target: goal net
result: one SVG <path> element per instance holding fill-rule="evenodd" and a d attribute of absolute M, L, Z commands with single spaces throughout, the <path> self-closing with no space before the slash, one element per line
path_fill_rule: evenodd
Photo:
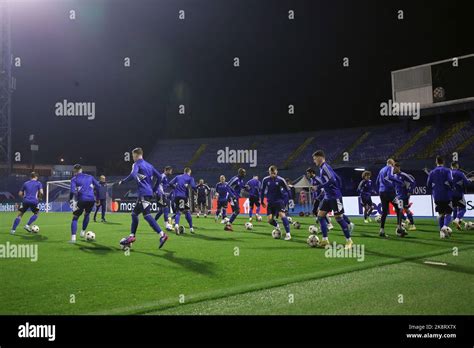
<path fill-rule="evenodd" d="M 69 201 L 70 187 L 71 180 L 60 180 L 56 181 L 46 181 L 46 195 L 45 199 L 46 201 L 45 212 L 71 212 L 71 209 Z M 112 211 L 112 190 L 113 184 L 107 183 L 107 198 L 106 203 L 107 211 Z"/>

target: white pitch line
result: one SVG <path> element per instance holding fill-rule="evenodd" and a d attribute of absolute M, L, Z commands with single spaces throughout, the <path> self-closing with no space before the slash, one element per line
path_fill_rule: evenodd
<path fill-rule="evenodd" d="M 440 262 L 430 261 L 424 261 L 425 264 L 438 265 L 443 266 L 447 266 L 447 263 Z"/>

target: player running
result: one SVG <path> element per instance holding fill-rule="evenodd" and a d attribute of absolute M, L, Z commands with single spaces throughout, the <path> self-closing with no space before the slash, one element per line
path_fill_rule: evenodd
<path fill-rule="evenodd" d="M 410 210 L 410 205 L 409 198 L 414 189 L 416 184 L 415 180 L 413 176 L 401 171 L 400 163 L 396 163 L 394 166 L 394 172 L 399 180 L 403 183 L 403 184 L 395 183 L 395 188 L 397 197 L 400 201 L 402 205 L 403 210 L 401 214 L 402 220 L 406 220 L 405 214 L 409 221 L 409 230 L 415 231 L 416 229 L 414 222 L 413 214 Z"/>
<path fill-rule="evenodd" d="M 97 222 L 96 217 L 97 219 L 97 214 L 99 210 L 100 207 L 101 211 L 101 222 L 106 222 L 105 217 L 106 209 L 107 187 L 106 178 L 103 174 L 99 178 L 99 187 L 97 191 L 96 192 L 96 209 L 94 215 L 94 222 Z"/>
<path fill-rule="evenodd" d="M 226 179 L 224 175 L 219 176 L 219 183 L 216 184 L 215 189 L 216 192 L 215 195 L 217 199 L 217 207 L 216 212 L 215 219 L 216 223 L 220 217 L 224 220 L 221 221 L 225 222 L 228 203 L 231 199 L 235 198 L 235 194 L 231 188 L 225 180 Z"/>
<path fill-rule="evenodd" d="M 369 171 L 364 171 L 362 174 L 362 179 L 358 186 L 357 191 L 359 194 L 364 213 L 364 223 L 368 223 L 372 221 L 370 217 L 373 210 L 373 203 L 371 197 L 372 193 L 374 192 L 372 183 L 371 178 L 372 173 Z"/>
<path fill-rule="evenodd" d="M 256 214 L 257 221 L 261 221 L 260 210 L 260 191 L 261 183 L 257 175 L 256 175 L 245 184 L 245 188 L 248 192 L 249 196 L 249 221 L 252 222 L 253 218 L 253 211 L 254 205 L 256 208 Z"/>
<path fill-rule="evenodd" d="M 160 239 L 159 248 L 162 248 L 165 243 L 168 239 L 168 235 L 162 231 L 156 220 L 152 216 L 150 211 L 155 187 L 159 185 L 161 178 L 161 174 L 149 163 L 143 159 L 143 150 L 140 148 L 135 148 L 132 152 L 134 162 L 131 173 L 117 184 L 120 184 L 134 180 L 137 184 L 137 195 L 138 197 L 133 211 L 131 215 L 132 220 L 129 237 L 121 239 L 120 245 L 129 246 L 136 241 L 136 233 L 139 222 L 138 216 L 142 213 L 144 218 L 155 232 L 160 235 Z M 156 181 L 155 186 L 153 186 L 153 181 Z"/>
<path fill-rule="evenodd" d="M 436 158 L 436 166 L 433 170 L 429 172 L 427 182 L 427 187 L 432 189 L 432 195 L 436 206 L 435 211 L 438 212 L 438 221 L 440 229 L 440 238 L 445 238 L 451 236 L 451 232 L 449 225 L 451 221 L 452 207 L 452 189 L 454 184 L 452 171 L 444 166 L 444 159 L 438 155 Z"/>
<path fill-rule="evenodd" d="M 390 158 L 386 161 L 386 166 L 381 169 L 376 180 L 376 187 L 378 187 L 382 208 L 381 225 L 379 236 L 387 239 L 384 228 L 385 226 L 386 219 L 389 213 L 389 204 L 392 203 L 396 212 L 397 222 L 397 227 L 396 232 L 397 236 L 402 237 L 406 236 L 406 232 L 401 225 L 401 214 L 402 204 L 396 195 L 394 183 L 402 184 L 401 180 L 396 177 L 394 171 L 394 167 L 395 161 Z"/>
<path fill-rule="evenodd" d="M 27 223 L 24 227 L 25 230 L 31 233 L 31 224 L 37 220 L 39 212 L 38 204 L 43 195 L 43 188 L 41 182 L 38 181 L 38 176 L 34 171 L 30 175 L 30 180 L 26 181 L 19 192 L 19 197 L 23 198 L 18 210 L 19 211 L 17 216 L 14 220 L 10 233 L 15 234 L 16 229 L 20 222 L 25 212 L 31 210 L 33 214 L 30 218 Z"/>
<path fill-rule="evenodd" d="M 210 192 L 210 187 L 206 184 L 205 183 L 203 179 L 200 179 L 198 184 L 196 188 L 197 196 L 197 209 L 198 207 L 197 217 L 198 217 L 202 214 L 205 218 L 207 217 L 208 207 L 208 196 Z"/>
<path fill-rule="evenodd" d="M 157 203 L 158 211 L 155 216 L 155 220 L 158 221 L 161 216 L 163 215 L 165 223 L 166 229 L 171 231 L 172 227 L 171 224 L 171 220 L 169 216 L 171 201 L 171 197 L 170 197 L 172 189 L 169 185 L 170 177 L 172 174 L 172 166 L 166 166 L 163 173 L 161 175 L 161 179 L 159 185 L 155 185 L 155 189 L 154 190 L 157 197 Z"/>
<path fill-rule="evenodd" d="M 324 190 L 324 197 L 320 204 L 318 214 L 318 219 L 320 223 L 323 239 L 320 244 L 321 247 L 329 246 L 327 222 L 325 218 L 328 212 L 333 211 L 336 220 L 341 227 L 346 239 L 345 249 L 351 249 L 353 245 L 353 242 L 351 238 L 351 226 L 344 217 L 344 212 L 341 189 L 342 183 L 340 178 L 327 163 L 325 159 L 325 153 L 321 150 L 317 150 L 312 155 L 314 163 L 319 167 L 320 171 L 319 177 L 317 179 L 318 183 Z"/>
<path fill-rule="evenodd" d="M 269 176 L 265 177 L 262 181 L 260 195 L 261 206 L 264 208 L 267 207 L 267 211 L 268 223 L 273 226 L 278 230 L 280 230 L 279 224 L 275 219 L 276 217 L 280 217 L 284 226 L 286 233 L 285 240 L 287 241 L 291 240 L 290 228 L 290 224 L 285 212 L 285 195 L 289 197 L 289 188 L 286 182 L 282 177 L 278 176 L 277 166 L 273 165 L 268 168 Z M 265 196 L 267 199 L 267 204 L 265 204 L 264 200 Z"/>
<path fill-rule="evenodd" d="M 234 193 L 234 197 L 230 197 L 230 201 L 232 209 L 232 214 L 229 220 L 225 225 L 224 230 L 229 231 L 233 231 L 232 224 L 236 218 L 240 213 L 240 208 L 239 203 L 240 195 L 242 190 L 245 186 L 244 180 L 243 180 L 246 174 L 246 170 L 242 168 L 238 168 L 238 174 L 230 179 L 228 183 L 232 189 Z"/>
<path fill-rule="evenodd" d="M 306 177 L 310 180 L 311 186 L 311 197 L 313 202 L 313 206 L 312 211 L 313 215 L 316 216 L 316 223 L 319 224 L 318 215 L 319 207 L 320 203 L 324 197 L 324 190 L 319 184 L 317 179 L 315 170 L 311 167 L 306 170 Z M 331 222 L 328 216 L 324 216 L 327 223 L 328 230 L 332 230 L 334 227 Z"/>
<path fill-rule="evenodd" d="M 459 163 L 455 161 L 451 163 L 453 182 L 454 183 L 452 196 L 453 216 L 454 219 L 453 222 L 457 229 L 460 230 L 462 221 L 465 213 L 466 213 L 466 201 L 464 195 L 470 183 L 465 175 L 459 168 Z"/>
<path fill-rule="evenodd" d="M 194 178 L 191 175 L 191 168 L 186 167 L 183 174 L 177 176 L 169 182 L 169 186 L 173 187 L 173 191 L 174 201 L 176 209 L 175 222 L 175 226 L 174 226 L 176 234 L 180 235 L 180 227 L 179 225 L 181 213 L 184 213 L 190 229 L 190 233 L 194 234 L 194 230 L 193 226 L 192 217 L 190 212 L 189 199 L 189 188 L 196 190 L 196 186 Z"/>
<path fill-rule="evenodd" d="M 79 217 L 84 213 L 81 232 L 79 237 L 84 238 L 90 218 L 90 214 L 96 201 L 96 192 L 98 192 L 100 186 L 97 180 L 92 176 L 82 172 L 82 166 L 76 163 L 73 167 L 73 178 L 71 179 L 69 200 L 73 214 L 71 225 L 71 243 L 75 243 L 76 241 L 77 226 Z"/>

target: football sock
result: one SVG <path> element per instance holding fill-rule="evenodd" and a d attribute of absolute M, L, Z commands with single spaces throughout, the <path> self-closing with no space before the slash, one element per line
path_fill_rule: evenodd
<path fill-rule="evenodd" d="M 283 218 L 282 216 L 282 222 L 284 226 L 286 233 L 290 233 L 290 224 L 288 220 L 288 217 L 284 216 Z"/>
<path fill-rule="evenodd" d="M 134 213 L 132 213 L 131 216 L 132 220 L 131 227 L 131 234 L 135 235 L 139 222 L 138 216 Z"/>
<path fill-rule="evenodd" d="M 180 219 L 180 215 L 181 215 L 180 211 L 178 211 L 175 216 L 175 225 L 179 225 Z"/>
<path fill-rule="evenodd" d="M 443 215 L 439 215 L 438 220 L 439 228 L 441 229 L 444 225 L 444 217 Z"/>
<path fill-rule="evenodd" d="M 328 232 L 327 221 L 327 217 L 318 217 L 318 220 L 320 224 L 322 234 L 324 238 L 327 238 Z"/>
<path fill-rule="evenodd" d="M 74 237 L 76 235 L 77 229 L 77 224 L 78 218 L 77 216 L 73 216 L 73 218 L 71 224 L 71 233 Z"/>
<path fill-rule="evenodd" d="M 12 229 L 12 230 L 16 230 L 16 229 L 20 222 L 21 221 L 21 217 L 16 217 L 13 224 Z"/>
<path fill-rule="evenodd" d="M 339 224 L 340 225 L 347 240 L 349 240 L 351 237 L 349 231 L 349 229 L 347 221 L 342 217 L 340 217 L 336 218 L 336 220 Z"/>
<path fill-rule="evenodd" d="M 37 220 L 38 216 L 37 214 L 33 214 L 30 218 L 27 224 L 30 225 Z"/>
<path fill-rule="evenodd" d="M 90 213 L 86 213 L 84 216 L 82 224 L 82 229 L 84 232 L 87 228 L 90 218 Z"/>
<path fill-rule="evenodd" d="M 150 215 L 152 214 L 147 214 L 149 215 L 144 216 L 145 219 L 155 232 L 159 233 L 163 232 L 162 231 L 156 220 Z"/>
<path fill-rule="evenodd" d="M 462 209 L 458 209 L 457 218 L 460 220 L 462 220 L 466 212 L 466 209 L 464 208 L 460 208 Z"/>
<path fill-rule="evenodd" d="M 445 226 L 449 226 L 450 223 L 452 219 L 452 216 L 450 214 L 446 214 L 444 217 L 444 224 Z"/>
<path fill-rule="evenodd" d="M 190 228 L 193 228 L 192 216 L 190 211 L 186 211 L 185 216 L 186 219 L 188 223 Z"/>

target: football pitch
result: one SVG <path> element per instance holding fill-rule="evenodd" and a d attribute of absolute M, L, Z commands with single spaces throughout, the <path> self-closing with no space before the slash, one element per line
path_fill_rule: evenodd
<path fill-rule="evenodd" d="M 95 242 L 80 241 L 69 245 L 71 215 L 66 213 L 41 214 L 37 222 L 41 229 L 38 235 L 31 235 L 19 227 L 15 236 L 8 233 L 15 214 L 1 212 L 0 217 L 0 245 L 34 244 L 38 247 L 37 262 L 24 258 L 0 258 L 0 314 L 150 314 L 157 315 L 183 314 L 345 314 L 474 314 L 472 287 L 474 283 L 474 231 L 454 231 L 452 239 L 440 240 L 435 219 L 416 219 L 417 229 L 404 238 L 394 237 L 394 219 L 389 219 L 386 228 L 390 238 L 378 238 L 379 225 L 374 222 L 365 225 L 360 217 L 351 219 L 356 225 L 353 235 L 354 242 L 363 248 L 360 254 L 345 255 L 307 246 L 308 228 L 315 221 L 310 217 L 293 217 L 302 224 L 300 230 L 292 229 L 293 241 L 276 240 L 271 237 L 272 227 L 265 222 L 254 222 L 253 231 L 244 230 L 245 217 L 239 217 L 234 224 L 234 232 L 227 232 L 212 218 L 194 218 L 196 234 L 179 236 L 172 234 L 162 250 L 158 249 L 158 237 L 141 217 L 136 241 L 131 252 L 127 254 L 119 248 L 119 240 L 128 234 L 131 217 L 127 214 L 108 214 L 109 223 L 90 223 L 88 230 L 95 231 L 97 238 Z M 336 223 L 329 235 L 330 242 L 344 243 L 344 237 Z M 27 212 L 20 226 L 25 224 L 29 216 Z"/>

